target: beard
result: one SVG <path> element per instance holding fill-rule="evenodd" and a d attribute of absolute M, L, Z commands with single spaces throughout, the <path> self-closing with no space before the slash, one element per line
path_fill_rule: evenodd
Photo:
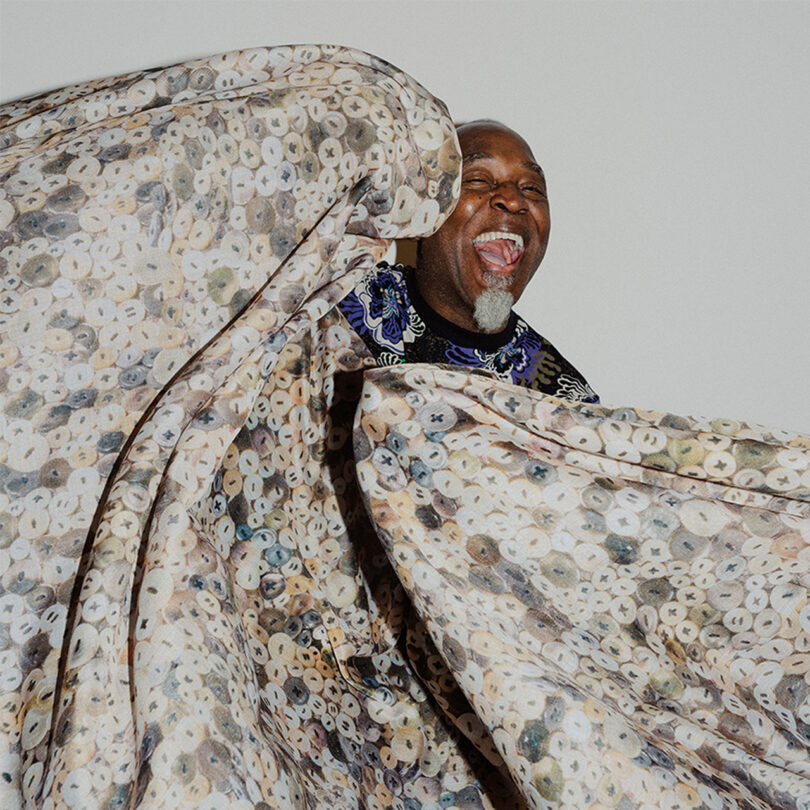
<path fill-rule="evenodd" d="M 493 332 L 502 329 L 508 320 L 514 301 L 514 296 L 505 288 L 509 286 L 510 279 L 489 273 L 485 273 L 484 277 L 487 287 L 476 299 L 474 307 L 473 318 L 477 326 L 484 332 Z"/>

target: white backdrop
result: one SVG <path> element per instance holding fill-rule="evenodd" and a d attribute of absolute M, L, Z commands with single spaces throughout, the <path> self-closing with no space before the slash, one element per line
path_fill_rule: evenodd
<path fill-rule="evenodd" d="M 527 137 L 548 175 L 553 225 L 548 255 L 517 309 L 579 367 L 607 403 L 738 418 L 810 433 L 810 148 L 810 2 L 601 2 L 433 1 L 310 2 L 306 0 L 0 0 L 0 99 L 7 100 L 73 82 L 245 47 L 305 42 L 336 42 L 375 52 L 407 71 L 448 104 L 455 118 L 498 117 Z"/>

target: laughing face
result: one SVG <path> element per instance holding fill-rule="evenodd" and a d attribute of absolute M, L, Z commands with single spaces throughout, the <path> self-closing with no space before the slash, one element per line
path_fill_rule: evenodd
<path fill-rule="evenodd" d="M 457 325 L 472 331 L 495 332 L 504 327 L 511 304 L 518 299 L 545 254 L 550 228 L 550 217 L 544 176 L 525 141 L 513 131 L 495 122 L 476 122 L 459 127 L 458 134 L 463 157 L 461 194 L 456 208 L 437 233 L 421 241 L 416 278 L 420 293 L 436 312 Z M 493 313 L 489 302 L 500 300 Z"/>

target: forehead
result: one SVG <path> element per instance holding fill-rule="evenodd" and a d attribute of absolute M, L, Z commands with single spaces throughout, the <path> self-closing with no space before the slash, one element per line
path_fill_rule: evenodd
<path fill-rule="evenodd" d="M 524 164 L 542 173 L 527 143 L 516 133 L 504 127 L 488 124 L 466 126 L 459 130 L 458 135 L 464 163 L 469 163 L 479 160 L 488 160 L 519 164 Z"/>

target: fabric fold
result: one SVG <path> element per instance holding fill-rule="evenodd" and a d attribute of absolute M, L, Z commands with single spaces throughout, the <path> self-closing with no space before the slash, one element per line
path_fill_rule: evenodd
<path fill-rule="evenodd" d="M 298 749 L 267 723 L 267 677 L 255 671 L 270 659 L 261 579 L 307 539 L 282 526 L 301 450 L 323 446 L 324 419 L 306 418 L 318 409 L 301 378 L 293 398 L 276 393 L 292 411 L 278 414 L 288 463 L 271 472 L 267 456 L 275 444 L 266 428 L 248 461 L 233 467 L 233 440 L 246 425 L 254 428 L 270 378 L 291 385 L 291 374 L 307 369 L 299 350 L 332 307 L 383 254 L 392 236 L 415 237 L 437 227 L 452 207 L 459 159 L 453 127 L 443 106 L 409 77 L 375 56 L 336 46 L 259 48 L 84 84 L 5 105 L 0 111 L 2 304 L 2 544 L 2 780 L 0 800 L 4 807 L 211 807 L 298 806 L 310 792 Z M 236 486 L 248 478 L 252 500 L 270 479 L 260 511 L 244 516 L 246 497 Z"/>
<path fill-rule="evenodd" d="M 570 403 L 459 370 L 415 365 L 368 371 L 354 430 L 358 480 L 388 556 L 442 658 L 473 707 L 531 807 L 610 807 L 805 808 L 810 806 L 810 653 L 810 545 L 810 437 L 724 420 L 694 420 L 663 413 Z"/>

